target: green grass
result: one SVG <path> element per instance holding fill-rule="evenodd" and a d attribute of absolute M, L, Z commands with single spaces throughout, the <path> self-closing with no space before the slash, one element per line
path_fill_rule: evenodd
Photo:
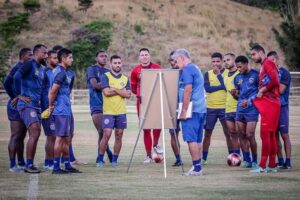
<path fill-rule="evenodd" d="M 204 166 L 204 177 L 181 177 L 181 168 L 171 168 L 174 158 L 171 150 L 169 133 L 165 131 L 167 158 L 167 180 L 163 176 L 163 164 L 155 164 L 143 165 L 142 162 L 145 155 L 142 135 L 140 138 L 129 174 L 125 173 L 134 144 L 137 137 L 137 118 L 135 114 L 128 114 L 129 128 L 124 132 L 123 145 L 120 156 L 120 164 L 118 168 L 111 168 L 108 163 L 102 170 L 95 167 L 97 133 L 94 128 L 89 113 L 74 113 L 76 122 L 75 127 L 74 146 L 76 157 L 89 163 L 77 167 L 84 173 L 73 175 L 61 176 L 53 175 L 49 172 L 44 172 L 38 175 L 39 181 L 37 199 L 44 199 L 157 199 L 278 199 L 298 199 L 300 192 L 300 152 L 300 138 L 299 133 L 300 107 L 290 107 L 291 114 L 290 132 L 293 148 L 293 168 L 288 171 L 281 171 L 276 174 L 250 174 L 247 169 L 227 167 L 226 162 L 226 150 L 225 139 L 218 123 L 213 136 L 209 156 L 208 165 Z M 9 137 L 9 124 L 6 118 L 5 107 L 0 107 L 1 116 L 0 121 L 0 199 L 22 199 L 27 198 L 30 176 L 24 173 L 18 174 L 8 172 L 8 165 L 7 144 Z M 35 161 L 41 166 L 44 158 L 44 149 L 45 138 L 42 132 L 39 142 Z M 185 171 L 189 170 L 191 161 L 186 145 L 180 138 Z M 256 134 L 259 148 L 261 145 L 258 128 Z M 110 143 L 112 148 L 114 138 L 112 137 Z"/>

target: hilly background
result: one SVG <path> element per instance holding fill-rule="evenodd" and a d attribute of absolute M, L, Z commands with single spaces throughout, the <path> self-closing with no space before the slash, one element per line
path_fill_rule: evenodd
<path fill-rule="evenodd" d="M 22 31 L 17 37 L 12 56 L 9 62 L 14 63 L 17 59 L 16 55 L 20 47 L 31 47 L 37 43 L 43 43 L 50 47 L 56 44 L 63 45 L 72 39 L 72 31 L 89 22 L 99 19 L 105 19 L 111 21 L 113 25 L 112 41 L 108 49 L 109 54 L 120 54 L 123 58 L 127 75 L 138 62 L 138 50 L 142 47 L 148 47 L 151 51 L 153 61 L 159 63 L 164 67 L 168 67 L 167 60 L 170 51 L 179 48 L 185 48 L 190 51 L 194 62 L 204 70 L 209 69 L 210 54 L 218 50 L 222 53 L 231 52 L 238 54 L 246 54 L 249 50 L 249 43 L 260 42 L 267 50 L 278 50 L 283 57 L 271 28 L 279 29 L 282 19 L 278 13 L 244 5 L 227 0 L 109 0 L 93 0 L 93 6 L 86 11 L 79 10 L 78 0 L 40 0 L 41 6 L 39 10 L 30 15 L 30 29 Z M 17 0 L 11 0 L 4 5 L 4 0 L 0 0 L 0 18 L 4 19 L 16 13 L 25 11 L 21 1 Z"/>

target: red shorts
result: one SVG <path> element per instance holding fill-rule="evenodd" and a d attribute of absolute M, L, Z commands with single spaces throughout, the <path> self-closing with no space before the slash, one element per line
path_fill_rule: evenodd
<path fill-rule="evenodd" d="M 271 132 L 275 132 L 277 130 L 280 112 L 280 100 L 272 100 L 265 98 L 267 97 L 263 97 L 261 98 L 257 98 L 252 101 L 259 112 L 261 116 L 261 131 Z"/>

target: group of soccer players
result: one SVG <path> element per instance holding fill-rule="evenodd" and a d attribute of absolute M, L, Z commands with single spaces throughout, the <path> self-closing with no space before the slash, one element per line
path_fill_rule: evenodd
<path fill-rule="evenodd" d="M 263 65 L 260 72 L 251 68 L 247 57 L 242 55 L 236 57 L 233 53 L 222 54 L 217 52 L 211 55 L 212 69 L 197 78 L 195 83 L 189 83 L 191 79 L 189 73 L 196 73 L 194 69 L 196 65 L 190 65 L 190 58 L 188 52 L 182 51 L 170 52 L 169 63 L 173 69 L 180 69 L 180 77 L 191 86 L 190 90 L 200 92 L 206 90 L 206 98 L 199 100 L 196 93 L 190 98 L 197 103 L 193 112 L 196 108 L 202 110 L 196 116 L 201 122 L 198 128 L 200 136 L 196 136 L 195 143 L 188 142 L 190 151 L 193 161 L 193 167 L 187 175 L 202 175 L 201 164 L 208 164 L 208 152 L 214 127 L 218 119 L 221 123 L 226 140 L 229 154 L 234 153 L 240 154 L 241 148 L 243 157 L 243 167 L 252 168 L 251 172 L 276 172 L 276 153 L 278 157 L 277 165 L 286 169 L 291 167 L 291 145 L 288 133 L 288 101 L 291 78 L 287 70 L 279 65 L 278 54 L 274 51 L 269 52 L 266 57 L 263 47 L 256 45 L 251 49 L 252 60 Z M 51 170 L 55 174 L 80 173 L 74 166 L 77 161 L 73 153 L 72 142 L 74 127 L 74 120 L 71 107 L 70 96 L 74 81 L 75 75 L 70 69 L 73 62 L 72 50 L 57 46 L 48 51 L 46 45 L 38 44 L 32 50 L 28 48 L 21 49 L 19 53 L 19 62 L 15 64 L 5 79 L 4 86 L 10 98 L 7 108 L 8 117 L 11 127 L 11 135 L 8 147 L 10 163 L 10 171 L 14 172 L 23 171 L 30 173 L 40 173 L 39 169 L 34 165 L 34 158 L 42 124 L 46 136 L 44 168 Z M 107 66 L 108 56 L 107 51 L 98 51 L 95 58 L 96 64 L 87 68 L 86 78 L 90 98 L 89 102 L 92 119 L 98 134 L 98 148 L 96 162 L 97 167 L 101 168 L 105 165 L 104 156 L 106 152 L 112 167 L 118 166 L 118 158 L 122 145 L 122 137 L 127 125 L 125 99 L 131 97 L 131 92 L 136 95 L 136 104 L 138 116 L 141 102 L 140 95 L 141 69 L 160 69 L 159 65 L 152 63 L 149 49 L 143 48 L 139 50 L 139 64 L 133 68 L 129 79 L 122 74 L 122 60 L 120 56 L 114 55 L 110 57 L 110 67 Z M 152 163 L 152 152 L 163 153 L 159 143 L 161 129 L 153 130 L 144 130 L 144 141 L 146 156 L 143 163 Z M 170 130 L 171 138 L 171 144 L 176 160 L 173 166 L 179 166 L 183 164 L 180 155 L 178 136 L 180 130 L 178 121 L 177 126 L 174 130 Z M 257 144 L 255 138 L 255 131 L 260 113 L 261 119 L 261 131 L 262 147 L 261 162 L 257 163 Z M 183 137 L 185 141 L 192 137 L 184 132 L 191 131 L 191 122 L 185 121 L 185 114 L 181 113 L 180 117 L 183 128 Z M 115 131 L 115 141 L 112 153 L 108 144 L 113 130 Z M 26 163 L 24 157 L 24 139 L 28 130 L 29 138 L 26 147 Z M 286 157 L 285 161 L 282 154 L 279 132 L 283 140 Z M 202 131 L 200 127 L 205 130 L 202 152 Z M 189 68 L 187 74 L 183 73 L 185 67 Z M 187 89 L 182 85 L 182 92 Z M 196 147 L 200 141 L 201 148 Z M 269 163 L 267 168 L 266 163 L 269 158 Z M 180 97 L 184 98 L 185 92 Z M 62 162 L 65 167 L 61 168 Z"/>
<path fill-rule="evenodd" d="M 207 113 L 203 146 L 202 164 L 206 164 L 208 159 L 208 152 L 212 133 L 218 118 L 221 123 L 226 140 L 229 154 L 234 153 L 240 154 L 240 149 L 242 150 L 243 160 L 242 167 L 252 168 L 251 172 L 277 172 L 276 164 L 283 169 L 287 169 L 291 167 L 291 145 L 288 133 L 289 121 L 289 115 L 288 102 L 291 77 L 287 69 L 279 65 L 279 59 L 278 55 L 275 51 L 271 51 L 266 55 L 263 47 L 257 44 L 251 48 L 251 55 L 253 61 L 262 65 L 259 72 L 251 68 L 247 57 L 242 55 L 235 57 L 233 53 L 228 53 L 223 56 L 219 53 L 212 53 L 211 60 L 213 69 L 205 73 L 204 78 L 204 86 L 206 91 Z M 255 131 L 260 113 L 261 119 L 261 128 L 260 135 L 262 142 L 262 150 L 260 163 L 257 162 L 257 145 L 255 137 Z M 286 157 L 284 161 L 281 150 L 281 145 L 279 132 L 283 140 Z M 278 153 L 278 164 L 275 160 Z M 266 161 L 269 160 L 268 167 Z M 277 142 L 279 148 L 277 149 Z"/>

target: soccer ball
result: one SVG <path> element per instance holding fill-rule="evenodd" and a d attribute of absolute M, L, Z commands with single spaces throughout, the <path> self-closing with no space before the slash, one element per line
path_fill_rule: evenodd
<path fill-rule="evenodd" d="M 152 158 L 152 159 L 155 163 L 159 163 L 163 162 L 164 158 L 162 154 L 153 153 Z"/>
<path fill-rule="evenodd" d="M 242 160 L 240 155 L 236 153 L 231 153 L 233 154 L 228 155 L 227 160 L 228 165 L 231 166 L 236 166 L 234 167 L 240 166 Z"/>

